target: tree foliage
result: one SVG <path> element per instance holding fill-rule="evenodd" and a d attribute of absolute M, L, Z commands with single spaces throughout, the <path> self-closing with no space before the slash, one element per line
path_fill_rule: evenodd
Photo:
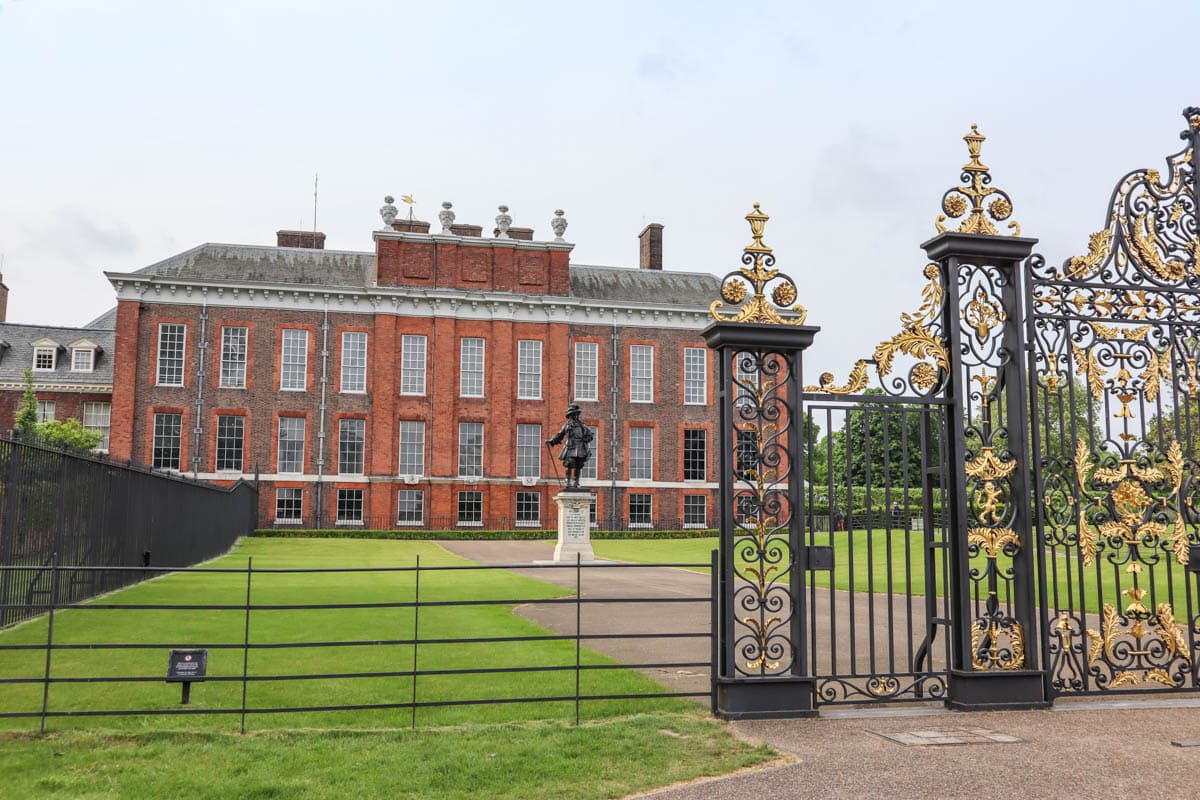
<path fill-rule="evenodd" d="M 32 373 L 30 369 L 25 369 L 24 374 L 24 387 L 22 403 L 15 417 L 14 426 L 21 439 L 32 442 L 38 439 L 38 430 L 37 398 L 33 388 Z"/>
<path fill-rule="evenodd" d="M 73 418 L 65 420 L 51 420 L 41 423 L 37 427 L 39 437 L 44 443 L 60 447 L 84 451 L 90 451 L 98 445 L 103 437 L 100 432 L 85 428 L 79 420 Z"/>

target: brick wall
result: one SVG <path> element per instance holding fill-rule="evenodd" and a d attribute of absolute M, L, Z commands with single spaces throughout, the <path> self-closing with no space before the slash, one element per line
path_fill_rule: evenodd
<path fill-rule="evenodd" d="M 569 295 L 569 252 L 560 248 L 519 246 L 515 240 L 410 236 L 391 238 L 386 234 L 377 234 L 377 279 L 379 285 L 447 288 L 474 291 L 505 291 L 526 294 Z"/>

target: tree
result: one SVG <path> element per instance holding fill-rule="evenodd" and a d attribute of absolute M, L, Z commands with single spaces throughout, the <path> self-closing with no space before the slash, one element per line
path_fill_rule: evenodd
<path fill-rule="evenodd" d="M 24 388 L 22 404 L 17 412 L 14 424 L 15 429 L 23 441 L 36 442 L 38 438 L 38 424 L 37 399 L 33 389 L 32 372 L 27 368 L 24 372 Z"/>
<path fill-rule="evenodd" d="M 79 420 L 72 418 L 64 421 L 52 420 L 37 425 L 38 434 L 43 442 L 61 447 L 83 451 L 90 451 L 98 445 L 103 437 L 101 433 L 85 428 Z"/>

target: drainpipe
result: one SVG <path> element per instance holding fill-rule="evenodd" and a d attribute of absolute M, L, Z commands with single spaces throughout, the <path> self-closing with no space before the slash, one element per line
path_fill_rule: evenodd
<path fill-rule="evenodd" d="M 327 398 L 328 336 L 329 328 L 328 305 L 328 294 L 324 299 L 324 309 L 322 325 L 321 371 L 320 386 L 320 401 L 318 423 L 318 443 L 317 466 L 316 495 L 316 526 L 321 527 L 323 516 L 323 486 L 324 464 L 325 421 L 327 406 Z"/>
<path fill-rule="evenodd" d="M 618 422 L 618 383 L 619 351 L 618 330 L 614 311 L 611 333 L 610 388 L 611 403 L 610 424 L 610 525 L 614 524 L 617 517 L 617 484 Z"/>
<path fill-rule="evenodd" d="M 202 305 L 200 317 L 201 324 L 199 338 L 198 353 L 197 392 L 195 403 L 195 414 L 193 432 L 194 439 L 192 456 L 193 478 L 198 480 L 198 469 L 200 461 L 200 447 L 203 428 L 202 419 L 207 343 L 206 325 L 208 317 L 207 312 L 207 305 L 206 300 Z"/>

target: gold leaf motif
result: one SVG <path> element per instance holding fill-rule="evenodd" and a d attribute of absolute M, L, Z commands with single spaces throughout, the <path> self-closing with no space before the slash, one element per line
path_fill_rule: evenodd
<path fill-rule="evenodd" d="M 993 447 L 985 446 L 981 448 L 980 455 L 973 459 L 964 466 L 964 472 L 968 476 L 982 480 L 996 480 L 1006 478 L 1014 472 L 1018 465 L 1015 460 L 1002 461 L 995 455 Z"/>
<path fill-rule="evenodd" d="M 1164 260 L 1158 248 L 1157 237 L 1151 226 L 1149 214 L 1142 214 L 1135 219 L 1131 237 L 1133 245 L 1143 264 L 1149 268 L 1159 278 L 1166 281 L 1179 281 L 1186 277 L 1187 272 L 1186 266 L 1183 262 L 1172 260 Z"/>
<path fill-rule="evenodd" d="M 1107 258 L 1111 250 L 1113 235 L 1108 229 L 1090 234 L 1087 255 L 1075 256 L 1068 259 L 1065 265 L 1066 278 L 1071 279 L 1084 279 L 1099 269 L 1100 264 Z"/>
<path fill-rule="evenodd" d="M 995 560 L 1006 545 L 1012 545 L 1015 550 L 1020 548 L 1020 540 L 1018 534 L 1009 528 L 973 528 L 968 531 L 968 544 L 975 544 L 980 546 L 989 560 Z"/>
<path fill-rule="evenodd" d="M 912 375 L 914 386 L 922 390 L 931 388 L 936 384 L 939 374 L 950 371 L 950 362 L 945 339 L 934 334 L 933 327 L 938 324 L 944 294 L 938 264 L 928 264 L 923 273 L 928 282 L 922 291 L 923 303 L 915 314 L 902 313 L 901 318 L 902 331 L 876 346 L 872 359 L 877 375 L 882 378 L 891 373 L 896 355 L 900 353 L 911 356 L 926 364 L 923 369 L 920 364 L 915 366 Z M 857 360 L 845 385 L 838 386 L 833 373 L 825 373 L 820 376 L 818 385 L 804 386 L 806 392 L 837 394 L 850 394 L 859 392 L 866 388 L 868 382 L 867 373 L 868 359 Z"/>
<path fill-rule="evenodd" d="M 1004 192 L 990 185 L 991 179 L 989 168 L 980 161 L 981 147 L 986 138 L 973 123 L 971 132 L 962 137 L 968 147 L 970 161 L 963 167 L 964 183 L 947 191 L 941 203 L 945 215 L 938 215 L 935 220 L 935 228 L 940 233 L 947 232 L 944 223 L 948 217 L 955 218 L 966 216 L 957 229 L 958 233 L 979 234 L 996 236 L 1000 234 L 992 222 L 1005 220 L 1012 214 L 1013 208 L 1010 200 Z M 1014 236 L 1020 236 L 1020 225 L 1013 220 L 1008 225 Z M 985 209 L 984 200 L 992 195 L 998 195 Z"/>
<path fill-rule="evenodd" d="M 755 202 L 753 211 L 745 217 L 751 227 L 753 242 L 744 248 L 743 263 L 750 265 L 738 269 L 739 274 L 754 287 L 754 293 L 743 306 L 732 313 L 726 314 L 719 311 L 725 302 L 733 304 L 742 302 L 748 294 L 747 285 L 732 274 L 724 279 L 721 291 L 723 300 L 714 300 L 710 307 L 710 315 L 719 322 L 803 325 L 807 316 L 807 310 L 795 300 L 795 289 L 791 279 L 769 266 L 773 262 L 772 249 L 763 243 L 763 232 L 769 216 L 761 211 L 759 204 Z M 769 303 L 764 288 L 775 279 L 782 279 L 783 284 L 777 285 L 771 296 L 777 305 Z M 794 313 L 794 318 L 785 319 L 779 311 Z"/>

